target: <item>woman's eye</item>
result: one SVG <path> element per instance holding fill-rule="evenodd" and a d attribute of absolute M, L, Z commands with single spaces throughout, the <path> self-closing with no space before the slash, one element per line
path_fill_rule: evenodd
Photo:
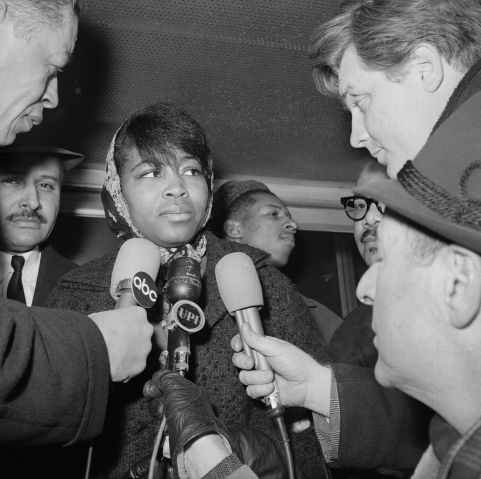
<path fill-rule="evenodd" d="M 154 178 L 160 176 L 160 172 L 156 170 L 150 170 L 142 173 L 141 176 L 143 178 Z"/>
<path fill-rule="evenodd" d="M 50 191 L 54 190 L 54 186 L 50 184 L 46 183 L 41 183 L 39 186 L 43 189 Z"/>
<path fill-rule="evenodd" d="M 195 176 L 202 175 L 202 169 L 198 167 L 187 167 L 183 172 L 184 175 L 191 176 Z"/>

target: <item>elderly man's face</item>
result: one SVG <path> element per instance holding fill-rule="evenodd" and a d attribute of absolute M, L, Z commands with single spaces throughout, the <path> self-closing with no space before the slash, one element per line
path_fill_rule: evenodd
<path fill-rule="evenodd" d="M 438 296 L 443 294 L 441 269 L 437 260 L 425 264 L 413 258 L 412 241 L 408 226 L 386 213 L 378 229 L 379 261 L 373 264 L 360 280 L 357 290 L 359 300 L 368 304 L 374 304 L 372 328 L 375 333 L 374 343 L 379 354 L 375 369 L 375 376 L 379 383 L 385 386 L 395 386 L 420 400 L 422 386 L 433 371 L 430 367 L 430 361 L 435 361 L 439 351 L 433 350 L 435 344 L 432 339 L 439 325 L 439 310 L 436 306 Z"/>
<path fill-rule="evenodd" d="M 72 11 L 66 9 L 64 22 L 61 28 L 55 29 L 48 25 L 36 27 L 29 40 L 15 36 L 13 20 L 6 14 L 0 21 L 0 41 L 2 46 L 0 52 L 0 145 L 11 144 L 18 133 L 27 132 L 43 121 L 43 108 L 52 109 L 58 105 L 57 74 L 67 63 L 73 51 L 77 35 L 77 19 Z"/>
<path fill-rule="evenodd" d="M 351 145 L 356 148 L 366 148 L 380 164 L 386 165 L 388 175 L 393 179 L 406 161 L 415 157 L 427 140 L 439 114 L 437 110 L 432 108 L 433 100 L 422 87 L 416 74 L 407 69 L 401 79 L 391 80 L 384 72 L 366 69 L 353 46 L 344 52 L 339 71 L 339 92 L 352 117 Z"/>
<path fill-rule="evenodd" d="M 28 251 L 43 243 L 48 237 L 54 226 L 59 208 L 61 180 L 61 167 L 58 159 L 54 158 L 34 159 L 27 157 L 23 158 L 16 158 L 0 162 L 0 250 L 12 253 L 20 253 Z"/>

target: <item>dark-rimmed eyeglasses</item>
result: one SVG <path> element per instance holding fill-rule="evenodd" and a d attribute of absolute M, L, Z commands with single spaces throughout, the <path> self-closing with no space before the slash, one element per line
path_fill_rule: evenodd
<path fill-rule="evenodd" d="M 375 204 L 378 210 L 382 214 L 384 214 L 385 209 L 384 205 L 382 205 L 376 200 L 362 196 L 354 195 L 355 196 L 342 197 L 340 200 L 344 208 L 345 213 L 351 220 L 356 221 L 360 221 L 365 217 L 371 206 L 371 204 Z"/>

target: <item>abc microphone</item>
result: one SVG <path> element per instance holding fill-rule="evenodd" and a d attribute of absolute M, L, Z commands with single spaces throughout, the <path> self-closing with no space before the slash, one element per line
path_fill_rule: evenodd
<path fill-rule="evenodd" d="M 132 238 L 125 241 L 119 250 L 113 269 L 111 278 L 110 293 L 113 299 L 116 300 L 116 309 L 130 306 L 139 305 L 145 308 L 149 308 L 153 306 L 157 299 L 157 294 L 155 282 L 160 267 L 161 259 L 159 248 L 155 244 L 148 240 L 143 238 Z"/>
<path fill-rule="evenodd" d="M 263 329 L 259 314 L 259 310 L 264 304 L 261 285 L 254 264 L 249 256 L 241 251 L 225 255 L 216 265 L 215 272 L 217 284 L 222 301 L 230 314 L 235 316 L 236 322 L 240 332 L 243 323 L 247 323 L 258 334 L 264 336 Z M 241 335 L 244 352 L 254 359 L 256 370 L 272 370 L 265 357 L 256 351 L 252 351 L 243 339 Z M 271 395 L 264 399 L 265 403 L 273 409 L 283 407 L 281 403 L 277 387 Z"/>

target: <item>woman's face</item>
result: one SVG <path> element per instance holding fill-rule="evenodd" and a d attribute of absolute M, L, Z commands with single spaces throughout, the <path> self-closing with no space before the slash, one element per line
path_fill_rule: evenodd
<path fill-rule="evenodd" d="M 209 194 L 207 185 L 200 162 L 180 149 L 172 150 L 172 157 L 164 164 L 158 166 L 145 162 L 140 156 L 136 148 L 132 148 L 123 169 L 124 173 L 121 178 L 121 189 L 130 211 L 132 222 L 145 237 L 159 246 L 166 247 L 175 247 L 188 243 L 194 238 L 201 227 L 204 219 Z"/>

